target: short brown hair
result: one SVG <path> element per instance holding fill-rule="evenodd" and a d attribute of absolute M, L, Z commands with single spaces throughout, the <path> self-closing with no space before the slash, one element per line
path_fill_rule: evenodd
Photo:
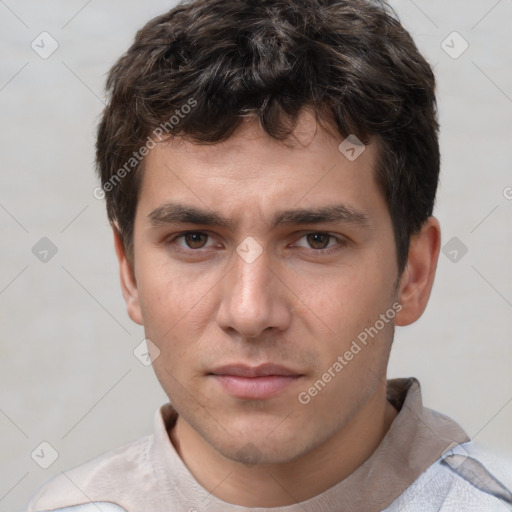
<path fill-rule="evenodd" d="M 376 172 L 377 181 L 387 202 L 394 228 L 398 268 L 401 273 L 406 264 L 411 236 L 418 232 L 433 210 L 440 166 L 434 75 L 429 65 L 418 51 L 410 35 L 400 24 L 391 8 L 383 1 L 359 0 L 196 0 L 180 4 L 165 14 L 151 20 L 137 33 L 133 44 L 111 69 L 107 82 L 109 100 L 99 125 L 97 141 L 97 167 L 105 193 L 109 220 L 120 232 L 128 255 L 133 254 L 133 226 L 143 165 L 142 147 L 148 144 L 154 131 L 165 125 L 165 134 L 184 136 L 197 143 L 216 143 L 230 138 L 248 116 L 256 117 L 270 136 L 283 140 L 290 135 L 302 110 L 307 107 L 312 108 L 319 121 L 328 123 L 343 137 L 353 134 L 364 142 L 375 136 L 380 148 Z"/>

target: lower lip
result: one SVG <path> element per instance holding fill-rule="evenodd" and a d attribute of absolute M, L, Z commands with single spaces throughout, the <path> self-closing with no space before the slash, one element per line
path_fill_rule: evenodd
<path fill-rule="evenodd" d="M 297 381 L 301 377 L 297 375 L 287 376 L 272 376 L 252 377 L 252 378 L 228 375 L 212 375 L 223 387 L 228 393 L 237 398 L 245 399 L 260 400 L 272 397 L 278 394 Z"/>

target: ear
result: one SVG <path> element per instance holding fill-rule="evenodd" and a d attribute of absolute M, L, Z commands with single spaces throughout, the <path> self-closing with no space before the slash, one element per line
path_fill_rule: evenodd
<path fill-rule="evenodd" d="M 423 226 L 420 232 L 413 236 L 411 240 L 407 263 L 400 280 L 398 295 L 398 300 L 403 309 L 395 316 L 396 325 L 403 326 L 411 324 L 420 318 L 426 308 L 432 288 L 439 255 L 441 234 L 438 220 L 431 216 Z"/>
<path fill-rule="evenodd" d="M 126 256 L 125 248 L 121 237 L 117 229 L 113 226 L 114 242 L 115 248 L 119 264 L 121 287 L 123 296 L 125 300 L 129 317 L 136 323 L 140 325 L 143 325 L 141 310 L 139 301 L 137 285 L 133 269 Z"/>

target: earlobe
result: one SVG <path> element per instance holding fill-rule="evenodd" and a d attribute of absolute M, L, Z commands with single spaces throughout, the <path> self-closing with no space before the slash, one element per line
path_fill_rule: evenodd
<path fill-rule="evenodd" d="M 413 236 L 411 240 L 407 264 L 401 277 L 398 295 L 398 300 L 402 306 L 402 310 L 396 315 L 396 326 L 403 326 L 408 325 L 419 319 L 423 313 L 427 305 L 433 285 L 440 249 L 440 229 L 439 222 L 434 217 L 430 217 L 423 226 L 420 232 Z"/>
<path fill-rule="evenodd" d="M 113 226 L 114 241 L 115 249 L 119 264 L 120 278 L 122 293 L 125 300 L 129 317 L 136 323 L 143 326 L 143 322 L 139 300 L 137 284 L 132 266 L 128 260 L 122 238 L 117 229 Z"/>

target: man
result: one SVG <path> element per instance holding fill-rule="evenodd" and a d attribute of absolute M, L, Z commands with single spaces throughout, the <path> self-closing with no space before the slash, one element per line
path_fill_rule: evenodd
<path fill-rule="evenodd" d="M 423 407 L 416 378 L 385 380 L 395 326 L 410 325 L 422 315 L 430 296 L 440 247 L 440 225 L 432 213 L 440 169 L 433 72 L 386 4 L 364 0 L 195 0 L 150 21 L 111 71 L 106 85 L 111 95 L 99 128 L 97 146 L 98 168 L 119 261 L 122 290 L 131 320 L 144 326 L 154 370 L 170 401 L 156 413 L 154 434 L 105 454 L 53 479 L 34 496 L 28 510 L 119 511 L 399 511 L 510 510 L 512 471 L 473 444 L 461 427 L 448 417 Z"/>

